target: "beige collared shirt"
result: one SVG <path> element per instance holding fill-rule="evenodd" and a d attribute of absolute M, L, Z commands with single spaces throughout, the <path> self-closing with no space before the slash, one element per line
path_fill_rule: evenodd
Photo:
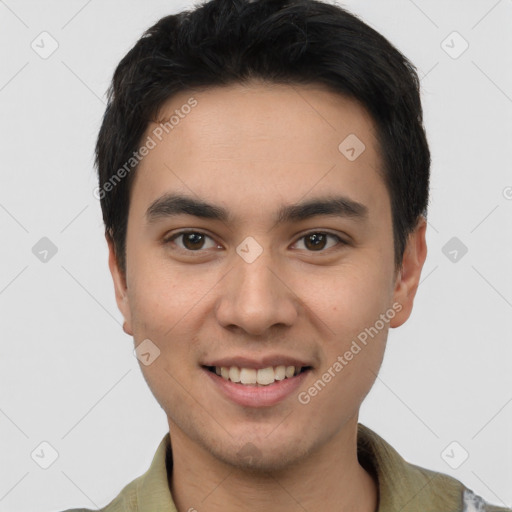
<path fill-rule="evenodd" d="M 457 480 L 445 474 L 431 471 L 408 463 L 383 439 L 364 425 L 359 424 L 358 433 L 358 457 L 364 468 L 375 476 L 378 482 L 379 494 L 379 504 L 377 512 L 512 512 L 512 509 L 502 508 L 487 504 Z M 168 484 L 167 468 L 172 469 L 172 455 L 169 431 L 161 440 L 149 469 L 143 474 L 125 486 L 114 500 L 100 510 L 104 512 L 177 512 Z M 70 509 L 63 512 L 93 512 L 91 509 Z"/>

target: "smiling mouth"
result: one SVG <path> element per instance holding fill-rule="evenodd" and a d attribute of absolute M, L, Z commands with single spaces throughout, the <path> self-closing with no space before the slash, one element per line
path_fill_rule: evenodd
<path fill-rule="evenodd" d="M 300 367 L 279 365 L 280 366 L 270 367 L 260 369 L 248 368 L 242 368 L 234 366 L 228 367 L 202 366 L 207 370 L 226 380 L 239 384 L 247 386 L 267 386 L 286 379 L 291 379 L 302 373 L 311 370 L 311 366 Z"/>

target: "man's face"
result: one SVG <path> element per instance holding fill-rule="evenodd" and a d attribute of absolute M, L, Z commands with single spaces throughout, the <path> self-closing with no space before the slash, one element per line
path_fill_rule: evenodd
<path fill-rule="evenodd" d="M 383 165 L 377 151 L 375 130 L 369 115 L 356 103 L 319 87 L 252 84 L 249 88 L 236 85 L 174 96 L 159 114 L 166 121 L 179 109 L 180 120 L 168 134 L 149 124 L 143 143 L 149 135 L 157 144 L 139 164 L 131 192 L 126 244 L 126 282 L 118 273 L 111 248 L 111 267 L 115 280 L 117 301 L 137 345 L 148 338 L 161 352 L 150 365 L 140 364 L 146 381 L 168 418 L 172 439 L 182 439 L 202 452 L 237 467 L 283 468 L 314 452 L 356 423 L 359 407 L 375 380 L 383 356 L 388 329 L 404 322 L 409 314 L 415 290 L 407 292 L 394 270 L 392 219 L 389 196 L 379 171 Z M 264 387 L 230 382 L 205 367 L 238 362 L 249 380 L 258 368 L 286 366 L 293 360 L 310 370 Z M 214 205 L 228 214 L 225 218 L 195 216 L 161 204 L 163 196 L 173 194 Z M 336 214 L 303 209 L 303 215 L 276 216 L 284 207 L 341 198 Z M 180 108 L 192 97 L 198 102 L 192 109 Z"/>

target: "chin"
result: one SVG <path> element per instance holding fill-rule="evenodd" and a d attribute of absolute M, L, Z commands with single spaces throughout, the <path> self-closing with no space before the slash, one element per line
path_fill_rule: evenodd
<path fill-rule="evenodd" d="M 257 474 L 281 472 L 295 465 L 308 454 L 310 450 L 288 435 L 286 440 L 282 441 L 278 439 L 260 438 L 257 440 L 248 436 L 247 441 L 240 445 L 227 447 L 223 451 L 222 446 L 217 446 L 217 450 L 211 450 L 212 455 L 221 460 L 225 463 L 242 471 Z M 304 442 L 303 436 L 301 441 Z"/>

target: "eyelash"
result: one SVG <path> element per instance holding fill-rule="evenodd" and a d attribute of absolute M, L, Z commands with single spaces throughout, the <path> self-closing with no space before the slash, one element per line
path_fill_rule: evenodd
<path fill-rule="evenodd" d="M 316 234 L 322 234 L 336 239 L 338 243 L 335 246 L 317 251 L 310 250 L 306 250 L 311 253 L 324 253 L 331 249 L 341 246 L 348 245 L 348 243 L 342 239 L 337 235 L 333 234 L 329 232 L 321 231 L 311 231 L 298 238 L 294 245 L 299 241 L 311 235 Z M 183 230 L 185 231 L 180 231 L 168 237 L 163 240 L 163 244 L 166 245 L 170 244 L 176 239 L 183 235 L 190 234 L 199 234 L 204 236 L 213 240 L 211 236 L 201 231 L 195 230 Z M 179 251 L 190 253 L 198 253 L 205 251 L 201 249 L 195 250 L 191 250 L 178 247 Z"/>

